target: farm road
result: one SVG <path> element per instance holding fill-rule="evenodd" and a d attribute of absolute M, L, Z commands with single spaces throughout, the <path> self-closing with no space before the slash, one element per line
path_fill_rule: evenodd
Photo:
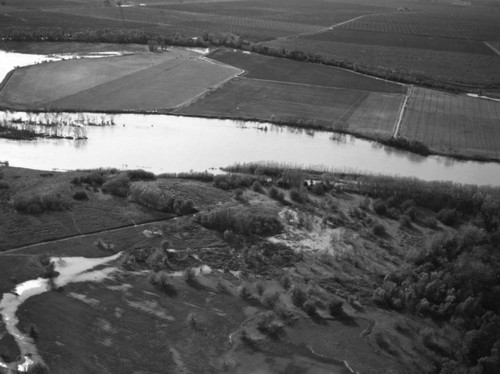
<path fill-rule="evenodd" d="M 403 102 L 401 106 L 400 113 L 398 119 L 398 120 L 395 126 L 395 130 L 392 138 L 396 138 L 400 128 L 401 123 L 403 119 L 408 100 L 410 97 L 412 93 L 413 87 L 413 85 L 409 85 L 409 87 L 407 93 Z"/>
<path fill-rule="evenodd" d="M 483 43 L 497 54 L 500 56 L 500 50 L 488 42 L 486 41 Z"/>

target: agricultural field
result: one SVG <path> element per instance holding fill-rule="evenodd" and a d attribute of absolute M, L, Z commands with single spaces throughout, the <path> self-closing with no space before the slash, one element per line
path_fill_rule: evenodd
<path fill-rule="evenodd" d="M 404 48 L 411 48 L 438 51 L 447 51 L 476 54 L 495 55 L 495 53 L 482 42 L 462 39 L 458 39 L 423 36 L 408 34 L 372 31 L 364 31 L 352 30 L 339 27 L 323 32 L 308 36 L 307 39 L 315 41 L 325 41 L 364 45 L 370 45 L 391 47 Z"/>
<path fill-rule="evenodd" d="M 499 8 L 485 8 L 480 15 L 473 12 L 467 12 L 466 8 L 455 12 L 452 7 L 446 12 L 440 11 L 434 12 L 430 11 L 400 12 L 396 12 L 377 15 L 370 15 L 338 27 L 348 30 L 378 32 L 383 32 L 407 35 L 415 35 L 436 38 L 445 38 L 471 40 L 476 40 L 480 41 L 497 39 L 500 34 L 500 26 L 498 19 L 500 12 Z"/>
<path fill-rule="evenodd" d="M 140 111 L 164 110 L 176 107 L 189 101 L 240 73 L 239 69 L 201 59 L 196 53 L 177 50 L 160 53 L 150 53 L 97 59 L 65 61 L 42 64 L 16 70 L 4 86 L 0 94 L 0 105 L 16 109 L 43 109 L 107 111 L 111 110 Z"/>
<path fill-rule="evenodd" d="M 225 1 L 208 3 L 204 2 L 194 3 L 182 3 L 165 5 L 156 3 L 151 4 L 152 7 L 157 7 L 163 9 L 173 10 L 205 14 L 216 14 L 232 16 L 241 16 L 265 20 L 272 20 L 302 24 L 317 25 L 325 27 L 351 19 L 361 15 L 388 10 L 383 6 L 352 4 L 345 2 L 327 2 L 312 0 L 306 2 L 294 0 L 288 1 L 258 1 L 245 0 L 241 1 Z"/>
<path fill-rule="evenodd" d="M 326 60 L 343 61 L 355 63 L 359 66 L 383 76 L 399 75 L 411 77 L 418 75 L 440 81 L 447 81 L 475 85 L 500 85 L 500 56 L 412 48 L 404 48 L 388 46 L 337 42 L 314 40 L 306 38 L 282 39 L 264 43 L 264 45 L 280 50 L 285 49 L 292 50 L 297 49 L 307 53 L 322 55 Z"/>
<path fill-rule="evenodd" d="M 464 95 L 458 95 L 415 87 L 408 101 L 398 135 L 411 140 L 416 140 L 425 144 L 432 150 L 439 153 L 494 159 L 500 159 L 500 107 L 500 102 L 469 97 Z"/>
<path fill-rule="evenodd" d="M 381 136 L 391 136 L 398 116 L 403 96 L 395 94 L 387 94 L 341 88 L 315 86 L 271 81 L 265 81 L 247 78 L 237 78 L 219 89 L 187 107 L 176 111 L 175 114 L 182 114 L 208 116 L 222 116 L 243 119 L 256 119 L 264 121 L 282 122 L 320 128 L 355 132 L 369 134 L 374 137 Z"/>
<path fill-rule="evenodd" d="M 202 14 L 163 9 L 144 7 L 119 8 L 113 7 L 97 8 L 68 8 L 57 10 L 61 13 L 121 21 L 126 24 L 130 22 L 132 27 L 134 23 L 147 23 L 163 27 L 172 26 L 178 27 L 180 32 L 184 29 L 195 30 L 200 34 L 204 32 L 219 33 L 233 33 L 252 40 L 262 40 L 294 34 L 315 32 L 320 30 L 324 27 L 319 26 L 245 17 L 244 15 L 238 16 L 231 16 L 215 14 Z"/>
<path fill-rule="evenodd" d="M 114 20 L 97 18 L 70 14 L 63 14 L 54 12 L 34 10 L 17 10 L 10 12 L 4 12 L 0 13 L 0 34 L 6 34 L 13 33 L 15 36 L 16 30 L 21 31 L 28 29 L 36 30 L 43 28 L 50 30 L 55 28 L 60 32 L 64 31 L 69 32 L 92 29 L 94 30 L 113 29 L 119 30 L 125 27 L 131 27 L 132 23 L 124 24 L 122 20 Z M 133 25 L 135 28 L 148 29 L 153 29 L 152 25 L 147 23 L 135 22 Z"/>
<path fill-rule="evenodd" d="M 346 70 L 319 64 L 301 62 L 292 60 L 267 56 L 224 48 L 220 48 L 209 55 L 210 58 L 239 68 L 246 71 L 245 77 L 258 79 L 332 87 L 391 93 L 406 93 L 406 86 L 382 80 L 375 79 Z"/>
<path fill-rule="evenodd" d="M 383 139 L 389 138 L 394 134 L 404 99 L 401 95 L 388 94 L 371 92 L 364 100 L 348 114 L 333 124 L 333 129 L 340 129 L 351 133 L 360 134 L 374 138 Z"/>

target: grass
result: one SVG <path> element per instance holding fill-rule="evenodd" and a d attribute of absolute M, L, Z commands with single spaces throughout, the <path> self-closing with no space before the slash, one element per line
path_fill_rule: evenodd
<path fill-rule="evenodd" d="M 47 63 L 16 70 L 0 93 L 0 106 L 20 109 L 40 109 L 108 111 L 113 110 L 155 110 L 172 108 L 181 105 L 240 72 L 237 69 L 192 58 L 190 52 L 167 52 L 158 54 L 145 53 L 137 55 Z M 32 85 L 35 80 L 38 85 Z M 128 88 L 134 87 L 133 91 Z"/>
<path fill-rule="evenodd" d="M 420 88 L 414 88 L 407 104 L 399 135 L 411 141 L 417 141 L 426 145 L 434 152 L 449 154 L 460 154 L 472 157 L 479 157 L 495 159 L 500 158 L 500 150 L 498 140 L 500 136 L 500 129 L 498 125 L 500 118 L 500 102 L 478 99 L 461 95 L 457 95 Z"/>

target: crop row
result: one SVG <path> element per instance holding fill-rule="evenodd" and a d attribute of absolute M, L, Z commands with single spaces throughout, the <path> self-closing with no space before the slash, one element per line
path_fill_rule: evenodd
<path fill-rule="evenodd" d="M 500 156 L 500 125 L 500 102 L 468 97 L 464 95 L 457 95 L 421 88 L 415 88 L 408 102 L 403 121 L 400 130 L 399 135 L 410 140 L 416 140 L 425 144 L 438 152 L 451 153 L 465 153 L 471 156 L 478 156 L 494 158 Z"/>
<path fill-rule="evenodd" d="M 500 24 L 497 18 L 484 17 L 480 18 L 476 17 L 460 17 L 449 15 L 439 15 L 422 12 L 416 12 L 414 13 L 397 13 L 378 15 L 373 15 L 339 26 L 342 28 L 351 30 L 374 31 L 416 35 L 432 37 L 440 37 L 479 40 L 496 40 L 500 34 Z"/>

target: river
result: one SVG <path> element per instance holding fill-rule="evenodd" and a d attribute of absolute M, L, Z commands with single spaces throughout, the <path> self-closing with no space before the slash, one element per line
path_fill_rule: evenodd
<path fill-rule="evenodd" d="M 237 121 L 149 114 L 74 114 L 67 113 L 58 115 L 73 121 L 83 118 L 99 118 L 99 122 L 116 122 L 115 126 L 87 126 L 87 140 L 45 139 L 26 141 L 0 139 L 0 161 L 8 161 L 13 166 L 45 170 L 65 170 L 104 167 L 127 168 L 142 168 L 156 173 L 188 171 L 202 171 L 226 166 L 238 162 L 270 161 L 322 169 L 342 170 L 412 177 L 430 181 L 434 180 L 483 185 L 500 185 L 500 164 L 456 160 L 451 158 L 434 156 L 424 157 L 350 136 L 342 136 L 320 131 L 311 132 L 271 125 Z M 13 67 L 43 61 L 43 56 L 0 52 L 0 80 Z M 27 118 L 27 113 L 12 113 L 0 112 L 0 118 Z"/>

